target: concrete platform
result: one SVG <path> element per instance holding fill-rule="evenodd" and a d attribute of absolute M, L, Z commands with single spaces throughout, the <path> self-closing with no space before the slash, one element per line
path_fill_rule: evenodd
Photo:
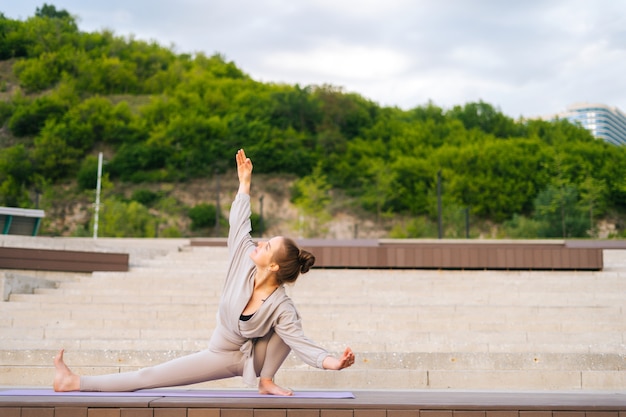
<path fill-rule="evenodd" d="M 0 417 L 51 416 L 82 416 L 86 417 L 109 416 L 134 417 L 305 417 L 624 417 L 626 413 L 626 393 L 584 392 L 530 392 L 466 391 L 354 391 L 354 399 L 310 399 L 273 397 L 259 398 L 206 398 L 199 391 L 196 397 L 169 396 L 165 390 L 150 397 L 127 394 L 117 396 L 64 396 L 48 395 L 25 397 L 0 395 Z"/>

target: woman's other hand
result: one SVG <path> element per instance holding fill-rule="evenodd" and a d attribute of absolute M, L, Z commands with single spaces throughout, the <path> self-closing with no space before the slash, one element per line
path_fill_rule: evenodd
<path fill-rule="evenodd" d="M 337 358 L 330 356 L 324 359 L 323 365 L 324 369 L 335 370 L 340 370 L 349 367 L 353 365 L 355 361 L 355 356 L 353 352 L 350 347 L 347 347 L 341 357 Z"/>

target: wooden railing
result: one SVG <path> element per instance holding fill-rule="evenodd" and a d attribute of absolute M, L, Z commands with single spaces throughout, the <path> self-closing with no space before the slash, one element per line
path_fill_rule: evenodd
<path fill-rule="evenodd" d="M 595 241 L 532 240 L 523 241 L 507 240 L 384 240 L 343 240 L 303 239 L 298 241 L 302 248 L 311 251 L 316 257 L 315 267 L 326 268 L 371 268 L 384 269 L 395 268 L 418 269 L 471 269 L 506 270 L 601 270 L 603 266 L 603 250 L 604 246 L 626 248 L 624 241 L 609 241 L 604 243 Z M 225 246 L 225 240 L 213 239 L 191 239 L 191 246 Z"/>
<path fill-rule="evenodd" d="M 124 253 L 114 253 L 62 250 L 35 249 L 4 247 L 0 247 L 0 269 L 42 270 L 51 271 L 80 272 L 109 271 L 127 271 L 129 264 L 129 255 Z"/>
<path fill-rule="evenodd" d="M 572 248 L 567 246 L 565 242 L 495 242 L 491 243 L 466 241 L 462 242 L 420 242 L 380 241 L 377 245 L 354 246 L 347 241 L 331 244 L 320 242 L 311 242 L 303 241 L 302 247 L 311 251 L 316 255 L 316 263 L 317 267 L 378 268 L 454 269 L 524 270 L 601 270 L 603 266 L 603 256 L 601 248 Z"/>

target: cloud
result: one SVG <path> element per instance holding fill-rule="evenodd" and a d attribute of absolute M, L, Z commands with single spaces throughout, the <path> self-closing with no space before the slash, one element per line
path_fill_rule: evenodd
<path fill-rule="evenodd" d="M 507 2 L 499 0 L 337 0 L 214 0 L 165 0 L 156 2 L 119 0 L 98 1 L 56 0 L 55 5 L 79 16 L 81 29 L 89 31 L 110 28 L 120 35 L 134 34 L 136 38 L 156 41 L 165 46 L 174 46 L 178 53 L 221 53 L 253 78 L 268 82 L 285 82 L 293 84 L 331 84 L 362 95 L 380 104 L 410 108 L 431 101 L 447 108 L 482 99 L 513 117 L 545 114 L 561 111 L 570 103 L 584 100 L 604 103 L 626 109 L 626 87 L 623 75 L 626 71 L 626 3 L 612 0 L 530 0 L 523 2 Z M 40 5 L 38 0 L 19 0 L 0 7 L 8 17 L 29 17 Z"/>
<path fill-rule="evenodd" d="M 301 51 L 285 51 L 271 52 L 263 59 L 262 66 L 273 73 L 296 74 L 295 78 L 301 76 L 306 78 L 323 80 L 336 78 L 346 80 L 373 80 L 396 76 L 407 68 L 409 61 L 406 56 L 389 48 L 380 48 L 346 44 L 339 42 L 333 41 L 318 45 L 311 50 Z"/>

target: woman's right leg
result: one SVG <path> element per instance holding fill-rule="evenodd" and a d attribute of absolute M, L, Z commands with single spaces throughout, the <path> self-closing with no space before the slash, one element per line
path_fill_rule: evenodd
<path fill-rule="evenodd" d="M 259 383 L 259 392 L 262 394 L 283 395 L 288 396 L 293 394 L 292 390 L 283 388 L 274 383 L 274 377 L 280 367 L 291 351 L 290 347 L 274 332 L 270 332 L 269 334 L 260 339 L 255 343 L 254 354 L 254 364 L 257 374 L 260 378 Z"/>
<path fill-rule="evenodd" d="M 141 389 L 179 386 L 242 375 L 243 359 L 241 352 L 215 352 L 207 349 L 203 351 L 169 361 L 162 364 L 136 371 L 96 376 L 81 376 L 80 381 L 80 391 L 105 391 L 114 392 L 133 391 Z"/>

